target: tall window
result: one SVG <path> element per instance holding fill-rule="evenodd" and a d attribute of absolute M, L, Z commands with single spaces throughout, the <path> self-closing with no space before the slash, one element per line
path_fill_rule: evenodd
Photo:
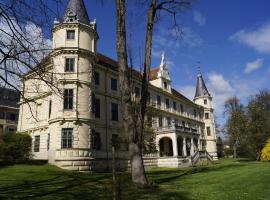
<path fill-rule="evenodd" d="M 51 113 L 52 105 L 52 100 L 50 100 L 49 103 L 49 119 L 51 117 Z"/>
<path fill-rule="evenodd" d="M 100 150 L 101 148 L 101 140 L 100 133 L 99 133 L 94 130 L 92 130 L 91 145 L 92 149 L 96 150 Z"/>
<path fill-rule="evenodd" d="M 159 117 L 159 127 L 162 127 L 163 125 L 163 118 L 161 114 Z"/>
<path fill-rule="evenodd" d="M 175 126 L 178 126 L 179 122 L 179 120 L 175 118 L 174 121 Z"/>
<path fill-rule="evenodd" d="M 36 135 L 38 136 L 35 136 L 34 141 L 34 152 L 39 152 L 40 148 L 40 135 Z"/>
<path fill-rule="evenodd" d="M 140 95 L 140 88 L 139 87 L 135 87 L 135 97 L 139 97 Z"/>
<path fill-rule="evenodd" d="M 160 107 L 161 103 L 161 98 L 158 94 L 157 97 L 157 105 L 159 105 Z"/>
<path fill-rule="evenodd" d="M 204 99 L 204 103 L 206 106 L 207 102 L 207 99 Z"/>
<path fill-rule="evenodd" d="M 207 127 L 207 136 L 210 136 L 211 134 L 211 132 L 210 127 Z"/>
<path fill-rule="evenodd" d="M 68 148 L 72 148 L 73 136 L 73 129 L 71 128 L 63 128 L 62 131 L 62 138 L 61 142 L 62 140 L 61 145 L 62 149 Z"/>
<path fill-rule="evenodd" d="M 50 132 L 47 137 L 47 152 L 50 148 Z"/>
<path fill-rule="evenodd" d="M 7 116 L 6 116 L 8 120 L 15 121 L 17 120 L 17 114 L 13 113 L 7 113 Z"/>
<path fill-rule="evenodd" d="M 117 91 L 117 79 L 113 78 L 111 78 L 111 90 Z"/>
<path fill-rule="evenodd" d="M 99 85 L 100 83 L 100 76 L 99 72 L 95 71 L 94 73 L 94 77 L 95 85 Z"/>
<path fill-rule="evenodd" d="M 74 40 L 75 38 L 75 30 L 67 30 L 67 39 L 70 40 Z"/>
<path fill-rule="evenodd" d="M 94 106 L 95 118 L 100 118 L 100 99 L 96 98 L 94 100 L 95 105 Z"/>
<path fill-rule="evenodd" d="M 151 97 L 150 92 L 147 92 L 147 103 L 150 103 Z"/>
<path fill-rule="evenodd" d="M 205 119 L 209 119 L 209 113 L 205 113 Z"/>
<path fill-rule="evenodd" d="M 180 110 L 182 114 L 184 111 L 184 107 L 182 103 L 180 106 Z"/>
<path fill-rule="evenodd" d="M 196 117 L 197 116 L 197 112 L 194 108 L 194 117 Z"/>
<path fill-rule="evenodd" d="M 64 92 L 64 109 L 73 109 L 73 89 L 65 89 Z"/>
<path fill-rule="evenodd" d="M 164 82 L 164 89 L 167 89 L 168 85 L 167 87 L 167 82 Z"/>
<path fill-rule="evenodd" d="M 176 102 L 173 102 L 173 109 L 176 110 L 177 109 L 177 105 Z"/>
<path fill-rule="evenodd" d="M 186 126 L 185 121 L 182 121 L 182 126 L 185 127 Z"/>
<path fill-rule="evenodd" d="M 73 72 L 74 70 L 75 58 L 66 58 L 65 61 L 65 72 Z"/>
<path fill-rule="evenodd" d="M 118 121 L 118 104 L 114 103 L 111 103 L 111 119 L 114 121 Z"/>
<path fill-rule="evenodd" d="M 170 104 L 169 99 L 166 99 L 166 109 L 169 109 L 170 108 Z"/>
<path fill-rule="evenodd" d="M 170 127 L 171 127 L 172 123 L 171 125 L 171 118 L 169 117 L 167 117 L 167 126 Z"/>

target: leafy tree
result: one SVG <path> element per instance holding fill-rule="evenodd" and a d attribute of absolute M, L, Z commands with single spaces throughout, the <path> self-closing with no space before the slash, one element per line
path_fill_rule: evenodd
<path fill-rule="evenodd" d="M 270 161 L 270 139 L 268 139 L 263 149 L 262 150 L 260 159 L 263 161 Z"/>

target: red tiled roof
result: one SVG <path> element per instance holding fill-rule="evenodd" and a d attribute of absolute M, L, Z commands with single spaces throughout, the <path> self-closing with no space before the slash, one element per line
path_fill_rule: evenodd
<path fill-rule="evenodd" d="M 157 68 L 152 68 L 150 71 L 149 78 L 150 80 L 154 80 L 157 79 L 157 74 L 159 70 L 159 67 L 155 67 Z"/>

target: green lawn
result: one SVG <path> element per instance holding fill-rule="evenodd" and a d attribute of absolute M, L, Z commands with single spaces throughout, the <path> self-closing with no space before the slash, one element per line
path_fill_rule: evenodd
<path fill-rule="evenodd" d="M 148 178 L 158 186 L 154 189 L 136 189 L 129 181 L 129 173 L 122 175 L 122 200 L 143 199 L 177 199 L 189 200 L 193 199 L 204 200 L 259 200 L 270 199 L 270 163 L 251 162 L 242 160 L 227 160 L 221 160 L 213 166 L 181 169 L 154 169 L 147 172 Z M 63 170 L 46 164 L 47 165 L 19 165 L 0 167 L 0 199 L 51 199 L 55 200 L 60 199 L 92 199 L 96 200 L 101 199 L 111 199 L 112 190 L 110 174 L 103 174 L 77 173 Z"/>

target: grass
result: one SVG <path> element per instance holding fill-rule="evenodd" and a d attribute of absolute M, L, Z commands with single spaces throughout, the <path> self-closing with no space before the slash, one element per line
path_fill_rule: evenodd
<path fill-rule="evenodd" d="M 138 189 L 130 183 L 130 174 L 126 173 L 121 176 L 122 193 L 121 194 L 122 200 L 144 199 L 155 200 L 167 199 L 188 200 L 263 200 L 270 199 L 270 163 L 256 162 L 241 160 L 224 159 L 212 166 L 180 169 L 164 169 L 159 168 L 153 169 L 147 172 L 148 178 L 158 187 L 150 189 Z M 0 167 L 0 199 L 52 199 L 54 200 L 63 199 L 67 200 L 72 199 L 100 199 L 104 200 L 108 199 L 112 199 L 112 191 L 111 174 L 83 173 L 72 172 L 63 170 L 51 165 L 46 164 L 44 165 L 22 165 L 4 166 Z"/>

